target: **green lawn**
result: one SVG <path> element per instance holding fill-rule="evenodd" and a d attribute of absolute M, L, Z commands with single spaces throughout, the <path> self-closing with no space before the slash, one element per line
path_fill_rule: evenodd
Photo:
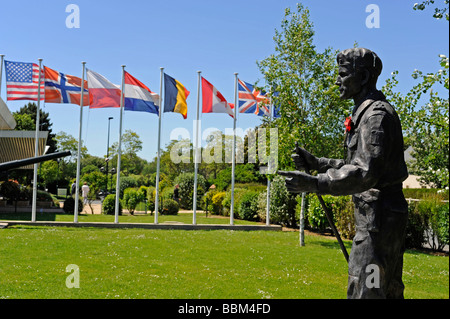
<path fill-rule="evenodd" d="M 133 215 L 125 214 L 120 216 L 119 217 L 119 223 L 154 223 L 154 214 L 139 214 Z M 229 217 L 219 216 L 208 214 L 207 218 L 204 213 L 196 213 L 196 224 L 229 224 L 230 220 Z M 73 222 L 75 217 L 71 214 L 42 213 L 38 212 L 36 215 L 36 221 L 52 221 Z M 193 213 L 180 213 L 177 215 L 158 215 L 158 223 L 164 223 L 173 221 L 188 224 L 192 224 L 193 220 Z M 109 222 L 113 223 L 115 217 L 112 215 L 94 214 L 78 214 L 78 222 Z M 0 221 L 17 220 L 31 221 L 31 212 L 29 213 L 0 213 Z M 249 224 L 262 224 L 243 220 L 234 219 L 234 223 L 238 225 Z"/>
<path fill-rule="evenodd" d="M 315 298 L 346 298 L 347 265 L 335 240 L 319 236 L 307 236 L 305 248 L 298 245 L 298 232 L 250 231 L 231 231 L 225 230 L 203 231 L 83 228 L 30 226 L 15 226 L 0 230 L 0 298 L 194 298 L 286 298 L 290 299 Z M 449 260 L 447 256 L 435 256 L 415 251 L 408 251 L 405 256 L 404 277 L 406 298 L 449 298 Z M 80 288 L 66 288 L 66 267 L 70 264 L 77 264 L 80 270 Z M 144 221 L 149 216 L 120 216 Z M 163 216 L 174 219 L 184 216 Z M 346 241 L 347 249 L 351 248 L 351 243 Z M 79 216 L 89 218 L 95 216 Z"/>

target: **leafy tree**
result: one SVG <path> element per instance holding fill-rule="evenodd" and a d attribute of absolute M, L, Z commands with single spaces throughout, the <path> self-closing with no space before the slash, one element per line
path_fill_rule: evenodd
<path fill-rule="evenodd" d="M 35 130 L 36 128 L 35 124 L 36 122 L 37 105 L 34 103 L 30 103 L 20 108 L 18 112 L 13 112 L 13 116 L 18 124 L 15 128 L 15 130 Z M 48 153 L 52 153 L 56 151 L 56 141 L 54 140 L 55 136 L 52 132 L 52 124 L 50 120 L 49 113 L 45 112 L 40 107 L 40 131 L 48 131 L 47 144 L 49 147 Z"/>
<path fill-rule="evenodd" d="M 48 185 L 53 183 L 57 181 L 59 177 L 59 167 L 58 162 L 54 160 L 49 160 L 51 161 L 46 161 L 40 164 L 40 170 L 39 168 L 40 174 L 41 182 L 48 187 Z"/>
<path fill-rule="evenodd" d="M 135 174 L 140 174 L 144 167 L 147 162 L 138 156 L 137 153 L 142 150 L 142 142 L 140 139 L 139 135 L 131 130 L 126 130 L 122 136 L 121 153 L 121 171 L 124 175 Z M 114 168 L 117 164 L 118 146 L 118 142 L 115 142 L 111 147 L 110 151 L 110 155 L 112 159 L 109 164 Z"/>
<path fill-rule="evenodd" d="M 25 114 L 13 113 L 13 116 L 16 122 L 16 125 L 15 130 L 21 130 L 34 131 L 35 129 L 35 122 L 30 114 Z"/>
<path fill-rule="evenodd" d="M 433 8 L 435 9 L 433 16 L 434 18 L 439 19 L 443 18 L 445 15 L 446 20 L 449 21 L 449 15 L 447 11 L 448 11 L 449 0 L 445 0 L 443 1 L 444 5 L 443 7 L 437 7 Z M 425 10 L 427 6 L 433 5 L 436 2 L 433 0 L 426 0 L 419 4 L 420 3 L 415 3 L 413 7 L 414 10 Z"/>
<path fill-rule="evenodd" d="M 335 59 L 338 52 L 328 48 L 321 53 L 317 51 L 314 45 L 314 32 L 308 9 L 298 4 L 296 13 L 287 8 L 281 24 L 281 30 L 275 30 L 275 53 L 256 63 L 264 76 L 266 84 L 265 91 L 278 93 L 272 95 L 273 104 L 280 107 L 281 118 L 277 118 L 270 124 L 266 121 L 265 126 L 278 127 L 279 143 L 279 161 L 281 168 L 293 167 L 291 156 L 295 140 L 302 146 L 317 156 L 323 156 L 339 158 L 343 158 L 343 138 L 344 134 L 343 125 L 345 118 L 350 112 L 350 101 L 341 101 L 335 82 L 338 70 Z"/>
<path fill-rule="evenodd" d="M 164 173 L 167 179 L 171 181 L 175 180 L 180 174 L 194 171 L 194 166 L 192 158 L 192 143 L 187 139 L 179 141 L 175 140 L 170 141 L 166 148 L 161 150 L 160 161 L 160 173 Z M 157 156 L 152 163 L 154 163 L 155 175 L 156 177 L 156 170 Z"/>
<path fill-rule="evenodd" d="M 57 145 L 57 149 L 60 151 L 70 151 L 72 155 L 61 159 L 66 162 L 76 162 L 78 153 L 78 141 L 76 138 L 69 134 L 65 132 L 62 131 L 57 133 L 54 139 L 55 139 Z M 82 144 L 80 155 L 82 158 L 86 156 L 87 156 L 87 148 Z"/>
<path fill-rule="evenodd" d="M 405 95 L 394 90 L 398 82 L 396 78 L 398 71 L 392 72 L 392 77 L 387 80 L 383 90 L 390 102 L 396 107 L 402 122 L 406 144 L 412 146 L 413 150 L 411 155 L 414 159 L 409 168 L 412 173 L 420 176 L 420 182 L 439 188 L 445 188 L 449 186 L 449 126 L 449 101 L 448 97 L 449 83 L 448 71 L 449 61 L 446 56 L 440 55 L 440 65 L 441 69 L 434 73 L 425 74 L 421 71 L 415 70 L 411 76 L 419 82 Z"/>

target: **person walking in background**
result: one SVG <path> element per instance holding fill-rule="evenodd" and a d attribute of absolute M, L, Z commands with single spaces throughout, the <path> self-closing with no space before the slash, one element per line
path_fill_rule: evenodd
<path fill-rule="evenodd" d="M 87 182 L 84 182 L 84 183 L 81 189 L 82 193 L 83 201 L 86 206 L 88 198 L 89 190 L 90 190 L 88 184 L 87 186 Z"/>

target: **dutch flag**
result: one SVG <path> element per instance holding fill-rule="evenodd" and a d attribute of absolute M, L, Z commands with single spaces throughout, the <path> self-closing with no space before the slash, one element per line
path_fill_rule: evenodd
<path fill-rule="evenodd" d="M 124 81 L 125 86 L 124 91 L 124 109 L 127 111 L 137 111 L 148 112 L 153 113 L 159 115 L 159 95 L 153 92 L 146 86 L 141 82 L 125 71 L 125 76 Z"/>

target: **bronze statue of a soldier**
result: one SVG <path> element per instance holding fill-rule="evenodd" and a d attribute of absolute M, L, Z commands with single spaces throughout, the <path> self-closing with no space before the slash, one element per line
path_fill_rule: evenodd
<path fill-rule="evenodd" d="M 355 218 L 356 230 L 349 261 L 347 298 L 403 298 L 404 287 L 402 277 L 404 242 L 408 211 L 407 203 L 402 192 L 402 182 L 407 178 L 408 174 L 404 158 L 403 140 L 401 124 L 397 114 L 381 91 L 377 90 L 376 83 L 382 69 L 382 61 L 373 51 L 363 48 L 353 48 L 342 51 L 337 57 L 339 72 L 336 82 L 342 99 L 353 99 L 355 104 L 351 118 L 346 119 L 346 143 L 347 153 L 346 160 L 322 158 L 318 158 L 301 148 L 292 156 L 297 170 L 290 172 L 278 172 L 286 177 L 286 185 L 289 191 L 294 193 L 309 192 L 320 194 L 343 195 L 352 195 L 355 206 Z M 317 170 L 317 176 L 312 176 L 300 170 Z M 375 270 L 380 282 L 372 282 L 369 276 L 373 276 Z"/>

